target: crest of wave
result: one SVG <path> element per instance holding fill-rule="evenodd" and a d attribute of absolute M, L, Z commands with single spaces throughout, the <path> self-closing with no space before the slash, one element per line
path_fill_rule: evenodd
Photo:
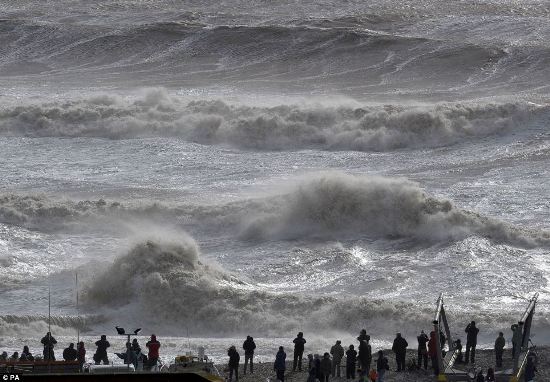
<path fill-rule="evenodd" d="M 393 317 L 398 320 L 403 310 L 411 309 L 410 319 L 425 320 L 429 313 L 413 308 L 413 304 L 376 301 L 358 298 L 353 300 L 278 293 L 262 291 L 250 282 L 241 280 L 216 266 L 201 261 L 197 244 L 189 237 L 184 235 L 178 240 L 158 240 L 139 243 L 118 259 L 88 285 L 83 299 L 90 310 L 98 307 L 118 308 L 122 305 L 131 305 L 144 318 L 153 319 L 158 326 L 188 327 L 195 333 L 221 334 L 240 333 L 250 330 L 271 335 L 278 335 L 305 328 L 344 329 L 355 328 L 358 320 L 385 317 Z"/>
<path fill-rule="evenodd" d="M 146 90 L 134 98 L 126 98 L 114 95 L 105 95 L 59 102 L 40 103 L 11 107 L 7 106 L 0 109 L 0 135 L 83 137 L 104 137 L 114 139 L 146 137 L 179 137 L 186 140 L 206 144 L 227 144 L 250 149 L 271 150 L 313 148 L 333 150 L 385 151 L 402 148 L 439 147 L 454 144 L 470 137 L 482 137 L 498 134 L 505 134 L 511 130 L 523 127 L 528 119 L 547 109 L 524 103 L 486 104 L 437 104 L 426 106 L 402 106 L 392 105 L 370 106 L 295 104 L 271 106 L 232 105 L 219 100 L 205 100 L 186 102 L 181 98 L 171 95 L 163 88 Z"/>
<path fill-rule="evenodd" d="M 347 175 L 342 173 L 325 173 L 308 177 L 290 189 L 288 193 L 278 199 L 269 199 L 265 201 L 264 212 L 251 213 L 245 221 L 242 236 L 254 240 L 277 239 L 292 239 L 307 236 L 339 237 L 343 235 L 355 235 L 360 234 L 375 238 L 409 238 L 429 244 L 462 239 L 471 235 L 479 235 L 495 241 L 526 247 L 550 245 L 550 235 L 546 232 L 534 232 L 513 226 L 504 222 L 460 209 L 453 205 L 450 201 L 429 196 L 415 183 L 405 179 Z"/>

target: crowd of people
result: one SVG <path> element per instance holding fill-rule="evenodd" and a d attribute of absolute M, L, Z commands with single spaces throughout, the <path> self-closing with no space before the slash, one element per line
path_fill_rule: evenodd
<path fill-rule="evenodd" d="M 382 350 L 377 351 L 377 358 L 373 364 L 372 348 L 370 344 L 370 337 L 364 328 L 357 337 L 358 343 L 358 351 L 353 343 L 346 350 L 339 339 L 325 354 L 307 354 L 307 382 L 328 382 L 332 378 L 342 378 L 341 368 L 345 367 L 345 376 L 347 380 L 366 382 L 384 382 L 386 373 L 390 370 L 388 359 Z M 394 354 L 396 363 L 396 372 L 404 372 L 423 368 L 427 371 L 429 360 L 435 376 L 440 373 L 437 357 L 439 350 L 444 356 L 447 337 L 442 331 L 437 332 L 431 331 L 429 336 L 422 330 L 417 337 L 417 359 L 406 360 L 408 343 L 401 333 L 397 333 L 391 349 Z M 460 339 L 455 340 L 452 347 L 457 350 L 456 364 L 475 364 L 476 349 L 479 330 L 473 320 L 465 329 L 466 337 L 466 347 L 464 355 L 462 344 Z M 302 371 L 306 340 L 303 333 L 299 332 L 294 340 L 292 372 Z M 273 368 L 278 381 L 284 382 L 286 369 L 286 354 L 284 346 L 280 346 L 276 354 Z M 229 361 L 229 382 L 238 381 L 239 364 L 240 356 L 235 346 L 231 346 L 228 351 Z M 243 345 L 245 355 L 244 374 L 248 371 L 253 374 L 253 360 L 256 346 L 252 336 L 248 336 Z M 494 344 L 496 368 L 502 368 L 504 350 L 506 343 L 504 333 L 500 332 Z M 533 381 L 537 370 L 533 358 L 529 356 L 524 371 L 524 381 Z M 485 374 L 479 370 L 475 376 L 476 382 L 495 382 L 495 368 L 489 368 Z M 514 356 L 517 350 L 514 346 L 512 350 Z M 517 328 L 512 327 L 512 331 L 516 334 Z"/>
<path fill-rule="evenodd" d="M 153 333 L 146 345 L 148 351 L 147 355 L 143 353 L 138 341 L 135 337 L 132 342 L 127 342 L 125 350 L 120 353 L 113 353 L 123 360 L 125 364 L 133 364 L 137 371 L 139 367 L 145 370 L 151 370 L 157 365 L 159 358 L 160 343 Z M 8 356 L 7 352 L 3 352 L 0 356 L 0 361 L 13 362 L 57 361 L 54 349 L 58 342 L 49 331 L 41 340 L 43 347 L 43 351 L 42 356 L 33 356 L 29 350 L 29 347 L 25 345 L 21 354 L 14 352 L 12 356 Z M 62 352 L 63 361 L 70 362 L 78 362 L 81 370 L 86 361 L 86 350 L 84 342 L 80 341 L 75 349 L 74 343 L 70 343 Z M 108 357 L 107 349 L 111 346 L 105 335 L 101 335 L 100 339 L 95 342 L 96 350 L 92 358 L 96 366 L 102 364 L 107 365 L 111 363 Z"/>

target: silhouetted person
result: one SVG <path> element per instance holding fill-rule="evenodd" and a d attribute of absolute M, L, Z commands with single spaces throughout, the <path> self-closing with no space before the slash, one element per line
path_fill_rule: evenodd
<path fill-rule="evenodd" d="M 274 367 L 275 373 L 276 371 L 277 379 L 283 382 L 284 382 L 284 376 L 286 368 L 286 354 L 284 351 L 284 347 L 280 346 L 275 358 Z"/>
<path fill-rule="evenodd" d="M 51 332 L 48 332 L 41 340 L 42 345 L 43 344 L 44 348 L 43 353 L 44 359 L 45 361 L 52 360 L 50 361 L 55 361 L 54 347 L 57 342 L 53 336 L 52 337 Z"/>
<path fill-rule="evenodd" d="M 3 352 L 2 352 L 0 356 L 0 360 L 5 361 L 7 361 L 8 357 L 8 353 L 5 351 Z"/>
<path fill-rule="evenodd" d="M 355 379 L 356 362 L 357 358 L 357 351 L 354 350 L 354 345 L 350 345 L 348 350 L 346 352 L 346 379 Z"/>
<path fill-rule="evenodd" d="M 367 338 L 359 341 L 359 347 L 358 358 L 361 371 L 362 370 L 369 370 L 372 359 L 372 349 Z"/>
<path fill-rule="evenodd" d="M 483 375 L 483 372 L 480 370 L 477 375 L 476 378 L 476 382 L 485 382 L 485 379 Z"/>
<path fill-rule="evenodd" d="M 295 372 L 297 367 L 299 371 L 302 371 L 302 359 L 306 341 L 303 337 L 303 333 L 299 332 L 297 336 L 293 341 L 294 345 L 294 346 L 293 372 L 294 370 Z"/>
<path fill-rule="evenodd" d="M 499 336 L 497 338 L 495 342 L 495 351 L 496 363 L 496 367 L 502 367 L 504 347 L 505 347 L 505 340 L 503 332 L 499 332 Z"/>
<path fill-rule="evenodd" d="M 384 382 L 385 373 L 389 370 L 389 364 L 388 360 L 384 355 L 382 350 L 378 351 L 378 358 L 376 362 L 376 367 L 378 375 L 378 382 Z"/>
<path fill-rule="evenodd" d="M 235 346 L 231 346 L 228 350 L 229 361 L 228 363 L 230 376 L 229 374 L 229 382 L 231 382 L 232 381 L 233 373 L 235 374 L 235 380 L 238 381 L 238 370 L 240 358 L 239 354 L 236 349 Z"/>
<path fill-rule="evenodd" d="M 419 336 L 417 336 L 418 344 L 418 368 L 422 368 L 421 367 L 423 361 L 424 367 L 424 369 L 427 369 L 428 361 L 427 343 L 429 342 L 429 338 L 428 337 L 423 330 L 422 330 Z"/>
<path fill-rule="evenodd" d="M 315 377 L 320 381 L 322 378 L 323 377 L 321 367 L 321 360 L 319 354 L 315 354 L 314 357 L 314 361 Z"/>
<path fill-rule="evenodd" d="M 436 335 L 435 331 L 431 331 L 430 334 L 430 339 L 428 343 L 428 353 L 431 360 L 432 368 L 434 369 L 434 373 L 436 376 L 439 375 L 439 366 L 437 358 L 437 350 L 438 352 L 436 341 Z"/>
<path fill-rule="evenodd" d="M 534 363 L 534 358 L 532 357 L 528 357 L 527 360 L 524 373 L 524 381 L 527 382 L 533 381 L 535 377 L 537 370 L 537 369 Z"/>
<path fill-rule="evenodd" d="M 25 345 L 22 352 L 20 356 L 20 361 L 34 361 L 34 357 L 33 356 L 30 352 L 28 346 Z"/>
<path fill-rule="evenodd" d="M 331 373 L 332 371 L 332 362 L 330 358 L 330 354 L 327 352 L 325 352 L 321 361 L 321 367 L 322 377 L 321 382 L 329 382 Z"/>
<path fill-rule="evenodd" d="M 458 339 L 454 342 L 455 344 L 455 348 L 457 351 L 456 363 L 462 363 L 464 362 L 463 353 L 462 351 L 463 347 L 460 339 Z"/>
<path fill-rule="evenodd" d="M 396 337 L 394 340 L 392 348 L 395 354 L 397 366 L 397 371 L 405 371 L 406 349 L 408 345 L 406 340 L 401 336 L 401 333 L 397 333 Z"/>
<path fill-rule="evenodd" d="M 132 341 L 132 351 L 133 351 L 137 354 L 141 353 L 141 348 L 137 339 L 135 337 Z"/>
<path fill-rule="evenodd" d="M 519 328 L 518 324 L 514 324 L 510 327 L 513 333 L 512 340 L 512 358 L 515 358 L 516 352 L 518 346 L 521 347 L 522 339 L 522 332 Z"/>
<path fill-rule="evenodd" d="M 357 338 L 357 339 L 360 343 L 362 340 L 370 341 L 370 334 L 369 336 L 366 332 L 366 329 L 362 329 L 360 332 L 360 334 Z"/>
<path fill-rule="evenodd" d="M 152 334 L 149 341 L 145 344 L 148 349 L 148 368 L 152 368 L 157 365 L 157 364 L 159 357 L 159 352 L 161 345 L 159 341 L 157 339 L 155 334 Z"/>
<path fill-rule="evenodd" d="M 83 364 L 85 363 L 86 349 L 85 351 L 84 341 L 83 343 L 82 341 L 78 343 L 77 354 L 78 354 L 77 358 L 80 366 L 80 370 L 82 370 Z"/>
<path fill-rule="evenodd" d="M 465 357 L 465 361 L 466 365 L 470 360 L 471 363 L 475 363 L 475 350 L 477 343 L 477 336 L 480 330 L 476 326 L 474 320 L 466 327 L 465 331 L 467 334 L 467 339 Z M 471 359 L 468 358 L 471 352 Z"/>
<path fill-rule="evenodd" d="M 77 360 L 78 355 L 77 351 L 74 347 L 74 343 L 70 343 L 69 346 L 70 347 L 65 348 L 63 352 L 63 359 L 66 361 L 73 361 Z"/>
<path fill-rule="evenodd" d="M 331 348 L 330 353 L 332 356 L 332 376 L 335 377 L 340 377 L 341 375 L 340 369 L 341 365 L 341 361 L 345 353 L 340 340 L 337 340 L 335 346 L 334 344 Z"/>
<path fill-rule="evenodd" d="M 96 352 L 93 357 L 95 364 L 98 365 L 102 363 L 106 365 L 109 364 L 109 361 L 107 353 L 107 348 L 111 347 L 110 346 L 110 343 L 106 340 L 106 335 L 102 335 L 100 339 L 94 343 L 97 347 Z"/>
<path fill-rule="evenodd" d="M 487 372 L 486 378 L 486 382 L 494 382 L 496 381 L 494 371 L 492 368 L 489 368 Z"/>
<path fill-rule="evenodd" d="M 19 354 L 18 352 L 14 352 L 10 358 L 10 361 L 16 362 L 19 361 Z"/>
<path fill-rule="evenodd" d="M 246 337 L 248 338 L 244 341 L 243 346 L 245 357 L 243 374 L 246 375 L 246 371 L 248 363 L 249 361 L 250 363 L 250 373 L 253 373 L 253 361 L 254 351 L 256 347 L 254 340 L 253 342 L 253 337 L 249 336 Z"/>

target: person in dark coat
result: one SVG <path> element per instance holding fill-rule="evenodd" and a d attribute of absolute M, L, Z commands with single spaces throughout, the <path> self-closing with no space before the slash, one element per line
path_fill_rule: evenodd
<path fill-rule="evenodd" d="M 246 375 L 246 371 L 248 363 L 249 361 L 250 363 L 250 372 L 252 375 L 253 371 L 253 361 L 254 351 L 256 347 L 254 340 L 253 342 L 253 337 L 247 335 L 247 339 L 246 339 L 243 344 L 243 348 L 245 352 L 245 358 L 243 374 Z"/>
<path fill-rule="evenodd" d="M 65 348 L 63 352 L 63 359 L 66 361 L 73 361 L 77 360 L 78 355 L 77 351 L 74 347 L 74 343 L 70 343 L 68 348 Z"/>
<path fill-rule="evenodd" d="M 286 354 L 284 351 L 284 347 L 280 345 L 278 352 L 277 352 L 274 364 L 274 369 L 277 375 L 277 379 L 282 382 L 284 382 L 285 373 L 286 367 Z"/>
<path fill-rule="evenodd" d="M 534 362 L 534 358 L 529 356 L 527 359 L 527 362 L 525 367 L 524 376 L 524 381 L 527 382 L 534 381 L 535 376 L 537 371 L 537 369 Z"/>
<path fill-rule="evenodd" d="M 464 362 L 462 348 L 463 350 L 463 347 L 460 339 L 458 339 L 453 343 L 455 344 L 455 348 L 457 351 L 456 363 L 462 363 Z"/>
<path fill-rule="evenodd" d="M 428 343 L 428 353 L 431 360 L 432 368 L 434 369 L 434 373 L 436 376 L 439 375 L 439 366 L 437 358 L 437 352 L 436 335 L 435 331 L 431 331 L 430 334 L 430 339 Z"/>
<path fill-rule="evenodd" d="M 82 370 L 82 368 L 85 362 L 86 350 L 85 351 L 84 341 L 83 343 L 82 341 L 78 343 L 77 354 L 78 354 L 77 358 L 80 365 L 80 370 Z"/>
<path fill-rule="evenodd" d="M 384 382 L 385 374 L 389 369 L 389 364 L 388 360 L 384 355 L 382 350 L 378 351 L 378 358 L 376 363 L 376 367 L 378 375 L 378 382 Z"/>
<path fill-rule="evenodd" d="M 366 370 L 368 373 L 372 359 L 372 350 L 370 344 L 368 343 L 369 339 L 362 339 L 364 340 L 360 340 L 358 356 L 359 364 L 361 371 Z"/>
<path fill-rule="evenodd" d="M 345 353 L 340 340 L 337 340 L 335 346 L 334 344 L 331 348 L 330 353 L 332 356 L 332 365 L 333 367 L 332 372 L 332 376 L 335 377 L 340 377 L 341 375 L 340 367 L 341 365 L 341 361 Z"/>
<path fill-rule="evenodd" d="M 467 334 L 467 339 L 465 355 L 465 361 L 466 365 L 469 362 L 475 363 L 475 350 L 477 343 L 477 336 L 480 330 L 476 326 L 475 321 L 473 321 L 466 327 L 465 331 Z M 469 359 L 470 353 L 471 355 L 471 359 Z"/>
<path fill-rule="evenodd" d="M 235 374 L 235 380 L 238 381 L 238 369 L 239 365 L 240 357 L 239 353 L 237 351 L 235 346 L 231 346 L 228 350 L 229 362 L 228 361 L 229 371 L 229 382 L 231 382 L 232 381 L 233 373 Z"/>
<path fill-rule="evenodd" d="M 354 350 L 354 345 L 350 345 L 348 350 L 346 352 L 346 379 L 355 379 L 356 362 L 357 358 L 357 351 Z"/>
<path fill-rule="evenodd" d="M 303 337 L 303 333 L 299 332 L 297 336 L 293 341 L 294 345 L 294 346 L 293 372 L 294 370 L 295 372 L 297 367 L 299 371 L 302 371 L 302 359 L 305 347 L 306 340 Z"/>
<path fill-rule="evenodd" d="M 495 348 L 494 346 L 495 351 L 496 363 L 496 367 L 502 367 L 503 359 L 502 359 L 504 351 L 504 348 L 506 343 L 503 332 L 499 332 L 499 336 L 497 338 L 495 342 Z"/>
<path fill-rule="evenodd" d="M 320 381 L 322 380 L 323 374 L 322 376 L 321 364 L 321 360 L 319 354 L 315 354 L 314 357 L 314 361 L 315 377 Z"/>
<path fill-rule="evenodd" d="M 407 341 L 401 336 L 401 333 L 397 333 L 396 337 L 393 343 L 392 349 L 395 353 L 397 366 L 397 371 L 405 371 L 406 351 L 408 345 Z"/>
<path fill-rule="evenodd" d="M 106 335 L 102 335 L 100 339 L 101 340 L 96 341 L 95 344 L 97 348 L 96 352 L 93 357 L 95 364 L 97 365 L 101 364 L 102 361 L 104 365 L 108 365 L 109 361 L 107 353 L 107 348 L 111 347 L 110 346 L 110 343 L 106 340 Z"/>
<path fill-rule="evenodd" d="M 358 341 L 360 342 L 364 340 L 368 341 L 366 342 L 370 341 L 370 335 L 367 334 L 366 329 L 362 329 L 360 332 L 360 334 L 357 338 Z"/>
<path fill-rule="evenodd" d="M 429 338 L 428 337 L 423 330 L 422 330 L 419 336 L 417 336 L 418 344 L 418 368 L 421 368 L 422 362 L 424 365 L 424 369 L 427 370 L 428 360 L 427 343 L 429 342 Z"/>
<path fill-rule="evenodd" d="M 494 382 L 496 381 L 494 371 L 492 368 L 488 368 L 487 374 L 486 377 L 486 382 Z"/>
<path fill-rule="evenodd" d="M 53 336 L 52 337 L 51 332 L 48 332 L 41 340 L 42 345 L 43 344 L 44 348 L 43 353 L 44 359 L 45 361 L 52 360 L 50 361 L 55 361 L 54 347 L 57 342 Z"/>
<path fill-rule="evenodd" d="M 30 352 L 28 346 L 25 345 L 22 352 L 20 356 L 20 361 L 34 361 L 34 357 L 33 356 Z"/>
<path fill-rule="evenodd" d="M 321 369 L 322 375 L 321 382 L 329 382 L 331 373 L 332 371 L 332 362 L 330 358 L 330 354 L 327 352 L 325 352 L 321 361 Z"/>
<path fill-rule="evenodd" d="M 476 382 L 485 382 L 485 379 L 482 371 L 480 370 L 477 375 L 476 378 Z"/>

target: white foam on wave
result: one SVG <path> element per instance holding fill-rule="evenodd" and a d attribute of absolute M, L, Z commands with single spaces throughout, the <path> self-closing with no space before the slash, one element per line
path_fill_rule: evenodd
<path fill-rule="evenodd" d="M 204 144 L 226 144 L 242 148 L 264 150 L 291 150 L 309 148 L 332 150 L 385 151 L 403 148 L 430 148 L 456 144 L 466 139 L 505 134 L 523 127 L 529 119 L 547 111 L 547 107 L 537 107 L 530 103 L 478 104 L 449 103 L 419 106 L 386 105 L 358 107 L 356 103 L 351 106 L 318 104 L 286 104 L 271 106 L 234 105 L 218 100 L 205 100 L 186 102 L 181 98 L 169 94 L 164 88 L 146 90 L 136 98 L 125 98 L 114 95 L 104 95 L 63 102 L 54 102 L 2 107 L 0 111 L 0 135 L 40 137 L 101 137 L 115 139 L 150 137 L 176 137 Z"/>

